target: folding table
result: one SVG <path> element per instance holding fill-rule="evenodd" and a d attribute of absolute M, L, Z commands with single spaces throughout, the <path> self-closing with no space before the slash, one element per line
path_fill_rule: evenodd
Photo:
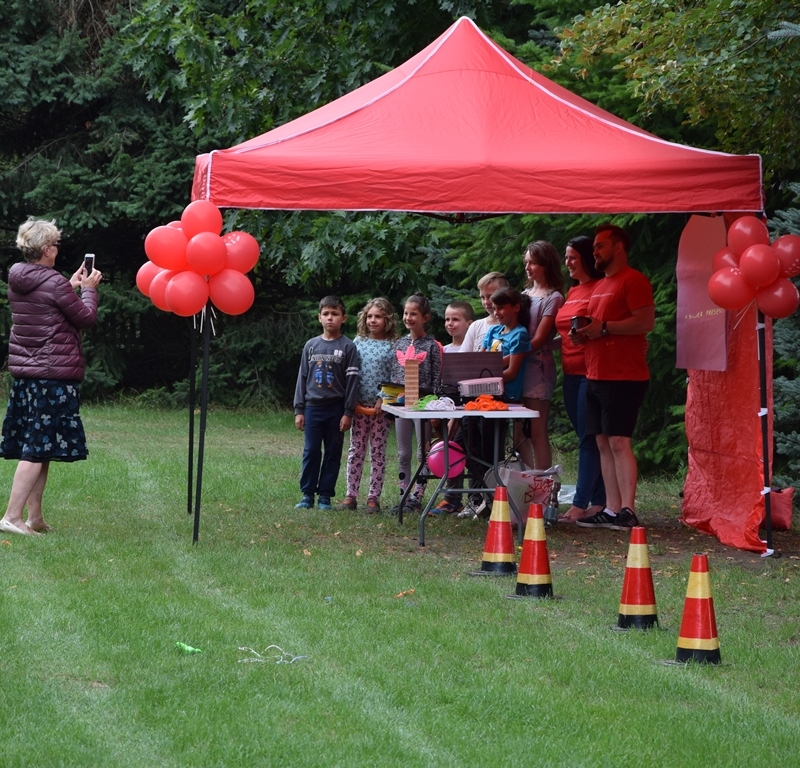
<path fill-rule="evenodd" d="M 458 407 L 454 410 L 417 410 L 403 406 L 384 404 L 383 410 L 397 418 L 424 421 L 459 419 L 466 417 L 479 417 L 493 421 L 502 420 L 512 421 L 539 417 L 539 412 L 509 403 L 508 410 L 498 411 L 467 410 L 463 407 Z M 444 439 L 443 446 L 444 472 L 428 501 L 423 507 L 419 522 L 419 546 L 425 546 L 425 520 L 440 494 L 445 492 L 456 493 L 493 492 L 494 488 L 446 488 L 448 470 L 450 465 L 449 452 L 449 441 Z M 402 525 L 404 504 L 415 483 L 420 476 L 427 478 L 435 477 L 426 471 L 426 455 L 422 459 L 400 499 L 398 518 Z M 499 431 L 495 426 L 492 468 L 497 486 L 504 486 L 498 468 L 503 458 L 503 448 L 500 444 Z M 517 521 L 522 519 L 512 498 L 509 495 L 509 505 L 517 516 Z M 524 534 L 521 525 L 518 525 L 518 539 L 521 544 Z"/>

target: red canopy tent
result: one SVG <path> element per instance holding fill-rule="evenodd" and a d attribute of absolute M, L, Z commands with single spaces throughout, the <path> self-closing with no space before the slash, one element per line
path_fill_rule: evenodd
<path fill-rule="evenodd" d="M 761 163 L 759 155 L 737 156 L 671 143 L 626 122 L 557 85 L 511 56 L 464 17 L 406 63 L 335 101 L 282 126 L 233 147 L 197 156 L 192 199 L 207 199 L 221 207 L 291 210 L 387 210 L 439 214 L 574 213 L 758 212 L 763 209 Z M 718 531 L 705 523 L 715 515 L 731 517 L 731 500 L 725 490 L 726 461 L 713 464 L 713 482 L 700 454 L 690 465 L 690 481 L 714 485 L 702 498 L 702 514 L 695 524 L 733 546 L 759 548 L 758 519 L 764 504 L 758 493 L 739 502 L 740 515 Z M 759 429 L 757 388 L 751 413 L 738 413 L 738 439 Z M 690 434 L 703 434 L 704 412 L 687 405 L 687 420 L 694 428 Z M 730 472 L 740 478 L 736 447 L 731 447 Z M 719 393 L 720 382 L 717 377 L 707 386 Z M 758 467 L 752 467 L 753 484 L 758 484 Z M 757 371 L 755 346 L 749 358 Z"/>
<path fill-rule="evenodd" d="M 219 206 L 260 209 L 373 210 L 480 213 L 564 213 L 760 211 L 762 207 L 760 156 L 736 156 L 670 143 L 624 121 L 564 89 L 515 59 L 491 40 L 465 16 L 422 51 L 397 68 L 333 102 L 280 127 L 228 149 L 216 150 L 197 158 L 192 198 L 210 200 Z"/>

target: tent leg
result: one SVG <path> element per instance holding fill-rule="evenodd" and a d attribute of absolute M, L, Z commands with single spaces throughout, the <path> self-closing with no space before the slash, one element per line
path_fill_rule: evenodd
<path fill-rule="evenodd" d="M 204 313 L 202 334 L 203 346 L 200 410 L 200 422 L 197 467 L 197 480 L 195 498 L 195 509 L 193 533 L 193 544 L 197 544 L 199 533 L 200 509 L 201 505 L 204 446 L 207 416 L 208 395 L 209 361 L 211 307 L 210 309 L 210 299 Z"/>
<path fill-rule="evenodd" d="M 773 546 L 771 516 L 771 470 L 769 456 L 769 420 L 767 384 L 765 316 L 759 308 L 757 312 L 757 339 L 759 363 L 760 387 L 760 412 L 762 440 L 763 468 L 765 508 L 765 528 L 767 549 L 763 556 L 774 556 L 779 557 L 780 553 L 775 553 Z"/>
<path fill-rule="evenodd" d="M 197 315 L 191 318 L 190 333 L 189 386 L 189 435 L 187 481 L 187 513 L 192 515 L 193 495 L 192 491 L 193 481 L 194 453 L 194 434 L 195 422 L 194 413 L 196 402 L 196 383 L 195 378 L 197 362 L 197 353 L 198 331 L 196 325 Z"/>

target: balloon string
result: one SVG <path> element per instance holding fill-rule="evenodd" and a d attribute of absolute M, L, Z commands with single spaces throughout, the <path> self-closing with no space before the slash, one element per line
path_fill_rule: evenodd
<path fill-rule="evenodd" d="M 200 332 L 203 328 L 203 324 L 207 319 L 210 324 L 211 334 L 216 337 L 216 332 L 214 324 L 214 318 L 217 316 L 212 305 L 206 305 L 199 313 L 201 317 L 200 326 Z M 206 315 L 209 308 L 210 312 Z M 195 323 L 196 321 L 196 315 L 195 317 Z"/>
<path fill-rule="evenodd" d="M 253 656 L 246 658 L 239 659 L 238 663 L 248 663 L 252 662 L 265 663 L 268 661 L 273 661 L 277 664 L 286 663 L 291 664 L 298 660 L 307 659 L 308 655 L 303 655 L 295 656 L 285 651 L 276 645 L 269 645 L 261 654 L 249 647 L 239 647 L 239 651 L 249 651 Z M 273 649 L 277 650 L 279 653 L 270 657 L 266 657 L 267 652 Z"/>
<path fill-rule="evenodd" d="M 755 304 L 755 300 L 753 300 L 749 303 L 737 313 L 737 318 L 734 324 L 734 329 L 735 331 L 742 320 L 743 320 L 747 312 L 751 307 L 751 306 Z"/>

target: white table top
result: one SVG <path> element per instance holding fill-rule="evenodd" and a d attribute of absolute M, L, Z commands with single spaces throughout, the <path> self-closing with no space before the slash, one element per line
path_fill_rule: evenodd
<path fill-rule="evenodd" d="M 443 411 L 425 410 L 415 410 L 401 406 L 384 404 L 381 409 L 401 419 L 414 419 L 418 420 L 431 419 L 461 419 L 465 417 L 478 416 L 489 419 L 506 419 L 539 418 L 539 412 L 514 404 L 509 404 L 508 410 L 498 411 L 467 410 L 463 406 L 459 406 L 454 410 Z"/>

